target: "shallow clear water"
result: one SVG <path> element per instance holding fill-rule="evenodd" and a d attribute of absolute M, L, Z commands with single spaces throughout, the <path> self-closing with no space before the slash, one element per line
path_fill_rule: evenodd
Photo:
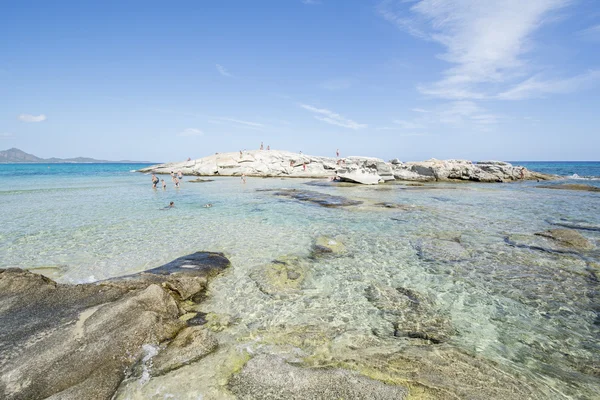
<path fill-rule="evenodd" d="M 504 239 L 510 234 L 530 234 L 553 228 L 547 220 L 560 218 L 600 226 L 600 198 L 599 193 L 538 189 L 535 182 L 507 184 L 435 184 L 423 186 L 388 185 L 343 187 L 305 185 L 309 180 L 250 178 L 244 186 L 238 178 L 216 178 L 214 182 L 190 183 L 186 177 L 180 189 L 175 189 L 167 176 L 168 189 L 152 190 L 150 176 L 131 172 L 137 165 L 84 166 L 72 165 L 38 165 L 29 167 L 0 166 L 4 186 L 0 189 L 0 267 L 16 266 L 36 269 L 62 282 L 88 282 L 131 273 L 154 267 L 195 251 L 223 251 L 234 268 L 211 282 L 210 296 L 202 310 L 241 319 L 244 323 L 228 328 L 232 337 L 254 331 L 289 325 L 321 326 L 367 336 L 375 329 L 383 329 L 384 321 L 364 296 L 366 286 L 374 283 L 409 288 L 434 298 L 440 312 L 449 316 L 457 333 L 451 338 L 451 345 L 507 366 L 548 387 L 550 398 L 592 398 L 599 395 L 600 333 L 597 250 L 582 255 L 556 254 L 509 246 Z M 285 299 L 272 298 L 259 291 L 251 273 L 275 258 L 292 255 L 306 258 L 316 237 L 331 236 L 346 245 L 346 255 L 310 261 L 310 273 L 299 294 Z M 346 208 L 326 208 L 273 195 L 268 189 L 292 188 L 317 191 L 364 201 L 363 205 Z M 457 261 L 440 257 L 429 262 L 417 254 L 420 242 L 459 241 L 469 255 Z M 579 231 L 599 248 L 600 231 Z M 375 206 L 379 201 L 408 205 L 407 209 L 388 209 Z M 171 201 L 175 201 L 174 209 L 162 210 Z"/>

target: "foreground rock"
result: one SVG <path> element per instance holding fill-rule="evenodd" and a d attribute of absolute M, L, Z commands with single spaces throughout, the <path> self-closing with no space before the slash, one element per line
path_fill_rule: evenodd
<path fill-rule="evenodd" d="M 552 240 L 562 247 L 575 249 L 576 250 L 590 250 L 594 248 L 594 245 L 586 238 L 578 232 L 573 230 L 567 229 L 552 229 L 542 232 L 536 233 L 535 235 L 541 236 Z"/>
<path fill-rule="evenodd" d="M 362 376 L 358 373 L 342 369 L 320 368 L 301 368 L 290 365 L 280 358 L 272 356 L 261 355 L 253 358 L 244 366 L 243 370 L 229 381 L 228 388 L 240 399 L 256 400 L 267 399 L 295 400 L 306 399 L 345 399 L 349 400 L 360 399 L 385 400 L 392 399 L 401 400 L 407 398 L 408 390 L 402 386 L 390 385 Z"/>
<path fill-rule="evenodd" d="M 548 189 L 563 190 L 587 191 L 592 192 L 600 192 L 600 187 L 593 186 L 584 184 L 557 184 L 553 185 L 540 185 L 536 187 L 541 188 Z"/>
<path fill-rule="evenodd" d="M 431 160 L 420 162 L 411 162 L 403 163 L 396 159 L 388 163 L 381 159 L 369 157 L 348 157 L 340 159 L 325 157 L 312 156 L 284 151 L 274 150 L 263 151 L 258 150 L 233 153 L 220 153 L 191 161 L 155 165 L 140 170 L 140 172 L 152 172 L 166 175 L 174 171 L 181 171 L 186 175 L 209 176 L 240 176 L 244 174 L 248 176 L 271 177 L 330 178 L 336 176 L 341 181 L 365 184 L 375 184 L 393 180 L 418 181 L 451 181 L 456 180 L 486 182 L 503 182 L 521 180 L 549 180 L 557 177 L 527 170 L 526 168 L 499 161 L 483 161 L 475 163 L 467 160 Z"/>
<path fill-rule="evenodd" d="M 141 359 L 143 345 L 157 345 L 175 337 L 187 324 L 180 317 L 184 312 L 183 300 L 200 298 L 206 289 L 208 279 L 229 266 L 229 262 L 221 253 L 195 253 L 156 269 L 118 279 L 92 284 L 75 285 L 59 284 L 40 275 L 18 269 L 0 269 L 0 398 L 9 400 L 54 398 L 59 399 L 110 399 L 131 366 Z M 174 368 L 187 361 L 171 351 L 172 356 L 164 362 L 165 370 Z M 210 348 L 215 343 L 204 346 Z"/>

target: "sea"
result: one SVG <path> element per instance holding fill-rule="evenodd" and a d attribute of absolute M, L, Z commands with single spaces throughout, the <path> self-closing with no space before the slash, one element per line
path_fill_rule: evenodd
<path fill-rule="evenodd" d="M 366 300 L 365 289 L 374 284 L 411 289 L 431 299 L 439 312 L 450 320 L 456 332 L 446 345 L 498 365 L 542 390 L 546 399 L 600 399 L 600 192 L 546 189 L 538 186 L 574 183 L 600 187 L 600 162 L 543 162 L 513 161 L 531 170 L 560 175 L 561 181 L 498 183 L 433 183 L 420 186 L 394 183 L 371 186 L 341 186 L 308 179 L 248 178 L 245 185 L 236 177 L 217 177 L 208 182 L 190 182 L 195 177 L 185 177 L 178 189 L 166 175 L 167 188 L 153 189 L 150 175 L 136 172 L 147 164 L 0 164 L 0 268 L 19 267 L 41 273 L 61 283 L 89 283 L 154 268 L 184 255 L 199 251 L 221 251 L 231 260 L 232 268 L 212 281 L 203 312 L 229 316 L 234 322 L 226 329 L 233 343 L 239 343 L 254 330 L 264 332 L 282 326 L 309 326 L 342 332 L 357 341 L 369 339 L 383 324 L 379 311 Z M 253 270 L 273 260 L 291 256 L 309 259 L 314 242 L 321 237 L 331 238 L 344 244 L 346 252 L 341 256 L 310 260 L 311 274 L 296 297 L 285 300 L 264 296 L 253 279 Z M 566 252 L 545 248 L 535 233 L 566 226 L 576 230 L 592 244 L 594 250 Z M 311 190 L 364 202 L 359 206 L 330 208 L 275 195 L 275 189 Z M 167 398 L 184 398 L 182 390 L 200 395 L 218 391 L 218 385 L 192 379 L 182 385 L 177 375 L 151 390 Z M 137 385 L 121 398 L 145 398 Z M 398 208 L 380 207 L 378 203 L 397 204 Z M 460 251 L 447 243 L 460 243 Z"/>

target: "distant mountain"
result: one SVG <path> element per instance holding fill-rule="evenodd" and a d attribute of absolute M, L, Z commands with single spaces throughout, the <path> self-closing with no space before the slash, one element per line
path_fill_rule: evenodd
<path fill-rule="evenodd" d="M 151 162 L 145 161 L 132 161 L 128 160 L 116 161 L 99 160 L 85 157 L 67 158 L 69 159 L 52 158 L 44 159 L 28 153 L 16 148 L 11 148 L 11 149 L 0 151 L 0 163 L 146 163 L 151 164 Z"/>

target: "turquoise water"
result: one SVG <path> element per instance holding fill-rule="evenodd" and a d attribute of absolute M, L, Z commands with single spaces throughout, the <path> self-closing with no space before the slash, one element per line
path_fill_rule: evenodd
<path fill-rule="evenodd" d="M 374 283 L 410 288 L 430 296 L 457 329 L 450 345 L 503 365 L 546 388 L 547 398 L 599 398 L 600 332 L 600 306 L 598 276 L 600 231 L 579 230 L 596 249 L 582 254 L 561 254 L 507 245 L 506 237 L 517 234 L 535 241 L 534 233 L 557 227 L 548 223 L 557 219 L 600 227 L 600 197 L 598 193 L 539 189 L 537 181 L 508 184 L 431 184 L 423 186 L 388 185 L 343 187 L 306 185 L 310 180 L 249 178 L 245 185 L 237 178 L 216 178 L 214 182 L 192 183 L 186 177 L 178 190 L 165 175 L 167 189 L 152 190 L 150 175 L 130 172 L 143 166 L 131 164 L 0 165 L 1 188 L 0 267 L 32 268 L 61 282 L 87 282 L 142 271 L 195 251 L 223 251 L 232 262 L 233 269 L 213 281 L 204 311 L 243 319 L 227 331 L 235 338 L 282 324 L 316 326 L 340 330 L 354 337 L 369 338 L 374 330 L 385 330 L 385 322 L 363 295 L 367 286 Z M 343 242 L 349 252 L 341 257 L 311 261 L 311 274 L 298 296 L 282 301 L 261 294 L 251 276 L 257 267 L 282 256 L 308 257 L 313 241 L 323 235 Z M 311 190 L 363 201 L 362 205 L 345 209 L 328 208 L 279 197 L 261 189 L 283 188 Z M 598 177 L 598 163 L 581 165 L 545 163 L 537 166 L 581 177 Z M 431 260 L 419 256 L 419 245 L 460 241 L 464 254 L 450 258 L 442 248 Z M 379 201 L 402 204 L 403 208 L 389 209 L 376 206 Z M 175 201 L 174 209 L 162 209 L 171 201 Z"/>

